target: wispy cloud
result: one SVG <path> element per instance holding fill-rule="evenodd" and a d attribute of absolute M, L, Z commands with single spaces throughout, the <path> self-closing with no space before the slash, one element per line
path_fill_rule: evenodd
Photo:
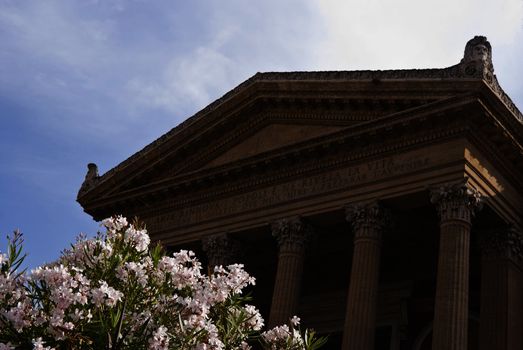
<path fill-rule="evenodd" d="M 342 69 L 437 67 L 455 63 L 460 57 L 464 42 L 476 33 L 488 35 L 495 46 L 509 46 L 522 37 L 523 2 L 519 0 L 483 1 L 466 0 L 457 2 L 446 0 L 437 2 L 400 0 L 392 2 L 380 1 L 344 1 L 340 0 L 267 2 L 246 5 L 239 0 L 225 1 L 194 2 L 190 8 L 166 2 L 114 1 L 80 2 L 50 1 L 6 2 L 0 3 L 0 35 L 4 48 L 0 54 L 1 71 L 0 82 L 4 88 L 32 98 L 52 101 L 65 113 L 55 117 L 56 125 L 100 133 L 97 123 L 120 123 L 142 117 L 145 111 L 162 111 L 177 115 L 178 120 L 217 97 L 237 83 L 259 70 Z M 111 119 L 105 116 L 104 110 L 111 114 Z M 71 114 L 83 116 L 73 120 Z"/>
<path fill-rule="evenodd" d="M 137 76 L 132 78 L 127 82 L 126 89 L 131 96 L 135 96 L 133 103 L 137 108 L 162 108 L 174 113 L 178 113 L 184 110 L 184 106 L 204 106 L 213 98 L 212 94 L 226 86 L 231 86 L 234 82 L 234 77 L 237 73 L 234 62 L 214 48 L 210 47 L 198 47 L 189 55 L 176 58 L 167 63 L 162 72 L 158 77 Z"/>
<path fill-rule="evenodd" d="M 159 67 L 159 73 L 151 76 L 135 76 L 126 84 L 129 93 L 138 97 L 137 102 L 138 106 L 163 108 L 174 113 L 178 112 L 188 105 L 202 107 L 257 71 L 264 70 L 287 70 L 298 69 L 309 66 L 312 62 L 305 52 L 311 49 L 319 39 L 317 35 L 323 21 L 311 19 L 313 7 L 311 2 L 289 1 L 285 7 L 273 1 L 242 6 L 242 1 L 213 2 L 209 2 L 208 15 L 204 24 L 201 40 L 197 41 L 187 50 L 176 51 L 176 46 L 171 49 L 177 54 Z M 287 15 L 293 8 L 295 12 L 291 20 Z"/>
<path fill-rule="evenodd" d="M 154 4 L 137 1 L 131 2 L 97 2 L 30 1 L 26 3 L 8 2 L 0 4 L 0 38 L 6 48 L 0 56 L 1 66 L 5 67 L 0 77 L 4 92 L 22 100 L 40 100 L 44 109 L 51 103 L 54 112 L 45 122 L 56 128 L 88 137 L 115 137 L 146 121 L 173 125 L 259 70 L 291 69 L 308 63 L 305 52 L 315 39 L 310 2 L 291 1 L 286 5 L 277 5 L 276 0 L 244 6 L 241 1 L 226 1 L 194 2 L 191 7 L 185 8 L 167 1 Z M 292 20 L 287 14 L 293 9 Z"/>
<path fill-rule="evenodd" d="M 194 0 L 190 1 L 102 0 L 71 1 L 63 0 L 0 0 L 0 156 L 3 168 L 0 172 L 0 217 L 3 231 L 22 225 L 37 233 L 43 227 L 46 235 L 39 238 L 42 243 L 57 242 L 54 252 L 66 246 L 66 227 L 54 228 L 67 219 L 67 228 L 88 227 L 88 219 L 74 202 L 75 192 L 85 174 L 85 163 L 96 161 L 103 173 L 257 71 L 384 69 L 449 66 L 459 61 L 466 41 L 476 34 L 487 35 L 494 47 L 494 63 L 499 80 L 519 106 L 523 108 L 523 65 L 523 0 L 442 0 L 438 1 L 320 0 L 272 0 L 249 2 L 242 0 Z"/>

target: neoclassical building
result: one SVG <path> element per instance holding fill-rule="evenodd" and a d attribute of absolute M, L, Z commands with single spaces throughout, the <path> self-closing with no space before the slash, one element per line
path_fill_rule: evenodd
<path fill-rule="evenodd" d="M 326 349 L 377 350 L 408 350 L 523 349 L 523 116 L 498 83 L 493 71 L 491 46 L 485 37 L 475 37 L 467 43 L 463 59 L 456 65 L 443 69 L 258 73 L 100 177 L 91 163 L 77 200 L 96 221 L 116 213 L 143 218 L 153 239 L 161 242 L 168 249 L 193 249 L 208 266 L 240 262 L 258 279 L 251 293 L 270 326 L 286 322 L 291 315 L 300 314 L 304 325 L 330 337 Z"/>

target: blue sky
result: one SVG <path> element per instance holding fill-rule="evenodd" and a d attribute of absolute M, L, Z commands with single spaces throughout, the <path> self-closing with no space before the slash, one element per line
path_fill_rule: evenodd
<path fill-rule="evenodd" d="M 477 34 L 486 35 L 493 46 L 494 67 L 501 84 L 519 107 L 523 109 L 523 0 L 480 1 L 474 0 L 451 1 L 305 0 L 273 0 L 257 1 L 225 0 L 190 1 L 154 0 L 85 0 L 79 1 L 0 0 L 0 235 L 4 236 L 17 227 L 25 233 L 28 266 L 35 266 L 55 259 L 79 232 L 94 233 L 99 228 L 75 201 L 77 191 L 85 175 L 87 162 L 95 162 L 104 173 L 203 107 L 258 71 L 382 69 L 444 67 L 457 63 L 461 58 L 466 41 Z M 2 240 L 0 251 L 6 246 Z"/>

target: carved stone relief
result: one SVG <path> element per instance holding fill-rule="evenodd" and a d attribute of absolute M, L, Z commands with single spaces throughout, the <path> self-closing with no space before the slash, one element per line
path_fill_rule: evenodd
<path fill-rule="evenodd" d="M 376 180 L 420 170 L 431 166 L 431 159 L 429 155 L 423 156 L 402 155 L 385 158 L 308 177 L 299 178 L 293 181 L 268 187 L 218 200 L 192 206 L 187 206 L 169 213 L 158 215 L 147 222 L 152 232 L 161 227 L 168 227 L 186 225 L 230 214 L 252 210 L 284 202 L 298 200 L 315 195 L 352 187 Z"/>
<path fill-rule="evenodd" d="M 241 258 L 241 246 L 239 242 L 233 238 L 227 233 L 221 233 L 205 237 L 202 240 L 202 247 L 208 258 L 209 266 L 225 266 L 235 262 L 235 260 Z"/>
<path fill-rule="evenodd" d="M 390 212 L 376 201 L 373 202 L 352 204 L 346 207 L 346 220 L 351 223 L 354 231 L 356 240 L 362 238 L 381 239 L 381 236 L 384 229 L 390 225 L 392 221 Z"/>
<path fill-rule="evenodd" d="M 436 205 L 440 219 L 443 222 L 447 220 L 461 220 L 470 223 L 474 212 L 480 210 L 482 206 L 481 196 L 479 192 L 467 185 L 466 178 L 464 181 L 457 183 L 445 184 L 431 190 L 431 202 Z"/>
<path fill-rule="evenodd" d="M 299 217 L 293 217 L 291 218 L 282 219 L 272 223 L 271 226 L 272 234 L 277 240 L 280 252 L 287 251 L 303 250 L 311 239 L 314 232 L 312 226 L 303 221 L 303 219 Z"/>
<path fill-rule="evenodd" d="M 518 261 L 523 261 L 523 234 L 513 226 L 485 231 L 483 231 L 480 236 L 480 246 L 483 257 L 487 259 L 492 258 L 503 258 L 512 259 Z"/>

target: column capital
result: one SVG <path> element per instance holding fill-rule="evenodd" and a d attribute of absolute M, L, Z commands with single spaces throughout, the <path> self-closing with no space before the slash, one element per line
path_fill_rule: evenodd
<path fill-rule="evenodd" d="M 523 233 L 513 226 L 503 227 L 503 228 L 487 230 L 481 232 L 480 239 L 480 246 L 483 258 L 486 259 L 497 259 L 495 258 L 510 259 L 519 262 L 523 262 Z"/>
<path fill-rule="evenodd" d="M 295 216 L 278 220 L 272 223 L 271 224 L 272 235 L 276 238 L 280 250 L 293 249 L 305 248 L 307 243 L 311 240 L 313 233 L 313 227 L 307 223 L 299 216 Z"/>
<path fill-rule="evenodd" d="M 474 212 L 480 210 L 482 206 L 482 197 L 479 191 L 467 185 L 467 180 L 456 183 L 447 183 L 431 189 L 430 196 L 431 202 L 436 205 L 438 212 L 441 221 L 454 220 L 461 220 L 470 223 Z"/>
<path fill-rule="evenodd" d="M 202 247 L 208 258 L 210 266 L 227 265 L 233 263 L 233 260 L 238 257 L 241 251 L 240 243 L 236 239 L 231 238 L 229 234 L 225 232 L 207 236 L 202 239 Z"/>
<path fill-rule="evenodd" d="M 354 238 L 380 238 L 383 229 L 392 223 L 391 215 L 389 210 L 377 202 L 379 201 L 374 201 L 372 202 L 364 202 L 347 205 L 345 209 L 346 216 L 346 220 L 350 222 L 354 230 L 356 237 Z M 366 230 L 361 228 L 371 228 L 371 230 Z"/>

